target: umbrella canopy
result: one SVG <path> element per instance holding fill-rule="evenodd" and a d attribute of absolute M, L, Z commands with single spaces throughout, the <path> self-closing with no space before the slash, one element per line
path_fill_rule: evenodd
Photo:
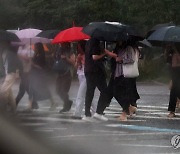
<path fill-rule="evenodd" d="M 118 26 L 120 28 L 122 28 L 123 25 L 124 30 L 122 31 L 126 34 L 127 34 L 129 40 L 137 42 L 137 41 L 141 41 L 145 38 L 144 37 L 143 38 L 141 34 L 140 36 L 139 30 L 138 32 L 136 28 L 135 30 L 135 27 L 128 25 L 122 24 L 118 22 L 110 22 L 106 21 L 105 23 L 112 24 Z"/>
<path fill-rule="evenodd" d="M 128 35 L 135 36 L 140 36 L 140 34 L 136 31 L 138 30 L 134 30 L 136 29 L 132 26 L 124 24 L 117 22 L 110 22 L 106 21 L 105 23 L 114 25 L 120 28 L 124 28 L 124 32 L 128 33 Z"/>
<path fill-rule="evenodd" d="M 86 34 L 94 38 L 104 41 L 113 41 L 126 40 L 128 39 L 130 35 L 135 36 L 136 34 L 136 33 L 132 28 L 131 26 L 126 25 L 116 22 L 93 22 L 84 27 L 82 31 Z"/>
<path fill-rule="evenodd" d="M 165 27 L 171 26 L 175 26 L 175 23 L 174 25 L 171 21 L 170 23 L 166 23 L 160 24 L 155 25 L 151 30 L 147 32 L 146 37 L 146 38 L 150 36 L 152 33 L 160 28 Z"/>
<path fill-rule="evenodd" d="M 80 31 L 82 31 L 82 27 L 71 27 L 73 28 L 66 29 L 57 34 L 57 35 L 53 40 L 52 42 L 53 44 L 67 42 L 73 42 L 82 40 L 89 39 L 90 37 L 82 32 Z"/>
<path fill-rule="evenodd" d="M 146 40 L 148 39 L 143 39 L 145 40 L 140 41 L 136 44 L 138 44 L 138 46 L 143 47 L 152 47 L 151 43 L 148 41 Z"/>
<path fill-rule="evenodd" d="M 51 39 L 54 39 L 56 35 L 61 31 L 59 30 L 46 30 L 41 32 L 36 36 L 39 37 Z"/>
<path fill-rule="evenodd" d="M 89 23 L 88 25 L 83 28 L 82 32 L 83 32 L 88 35 L 99 40 L 106 41 L 112 41 L 123 40 L 127 40 L 127 34 L 123 32 L 125 29 L 124 25 L 123 27 L 122 25 L 120 29 L 119 27 L 121 26 L 118 26 L 111 24 L 103 22 L 91 22 L 93 23 Z"/>
<path fill-rule="evenodd" d="M 4 41 L 13 42 L 20 42 L 20 40 L 17 35 L 11 32 L 6 31 L 2 30 L 0 30 L 0 41 Z"/>
<path fill-rule="evenodd" d="M 169 27 L 164 27 L 160 28 L 151 34 L 147 39 L 148 41 L 152 43 L 152 45 L 157 46 L 162 46 L 167 43 L 180 43 L 180 27 L 178 26 L 167 26 Z"/>
<path fill-rule="evenodd" d="M 39 42 L 44 43 L 50 43 L 50 40 L 46 38 L 36 37 L 36 35 L 37 35 L 42 31 L 38 29 L 27 28 L 29 29 L 23 29 L 19 31 L 16 32 L 16 34 L 24 44 L 31 44 L 29 45 L 34 44 Z"/>

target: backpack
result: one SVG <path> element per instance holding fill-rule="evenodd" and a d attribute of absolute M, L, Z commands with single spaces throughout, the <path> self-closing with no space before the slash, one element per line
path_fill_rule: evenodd
<path fill-rule="evenodd" d="M 70 69 L 70 65 L 66 60 L 61 58 L 61 51 L 56 51 L 59 52 L 55 54 L 57 54 L 55 58 L 54 65 L 53 63 L 53 68 L 52 69 L 60 74 L 64 74 L 68 72 Z"/>

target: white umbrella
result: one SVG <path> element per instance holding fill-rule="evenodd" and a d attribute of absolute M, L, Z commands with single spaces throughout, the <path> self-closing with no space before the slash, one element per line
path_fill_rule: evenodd
<path fill-rule="evenodd" d="M 51 41 L 51 40 L 46 38 L 36 37 L 36 35 L 38 35 L 41 31 L 42 33 L 42 30 L 29 28 L 27 29 L 23 29 L 16 32 L 16 34 L 24 44 L 28 44 L 31 45 L 37 43 L 50 43 Z"/>

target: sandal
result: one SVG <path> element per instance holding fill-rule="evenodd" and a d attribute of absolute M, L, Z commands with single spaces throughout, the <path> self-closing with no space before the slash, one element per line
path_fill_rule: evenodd
<path fill-rule="evenodd" d="M 175 113 L 174 112 L 170 112 L 167 117 L 170 118 L 176 117 Z"/>
<path fill-rule="evenodd" d="M 129 107 L 129 115 L 131 116 L 136 113 L 137 109 L 138 108 L 131 105 Z"/>
<path fill-rule="evenodd" d="M 122 113 L 118 119 L 120 121 L 127 121 L 127 114 L 124 112 L 122 112 Z"/>

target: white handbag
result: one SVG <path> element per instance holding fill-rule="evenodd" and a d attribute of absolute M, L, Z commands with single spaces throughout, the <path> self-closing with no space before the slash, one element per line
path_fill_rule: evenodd
<path fill-rule="evenodd" d="M 138 51 L 136 51 L 132 50 L 132 55 L 134 62 L 132 63 L 127 64 L 123 64 L 123 74 L 125 78 L 134 78 L 139 76 L 138 63 L 139 56 L 138 55 Z"/>

